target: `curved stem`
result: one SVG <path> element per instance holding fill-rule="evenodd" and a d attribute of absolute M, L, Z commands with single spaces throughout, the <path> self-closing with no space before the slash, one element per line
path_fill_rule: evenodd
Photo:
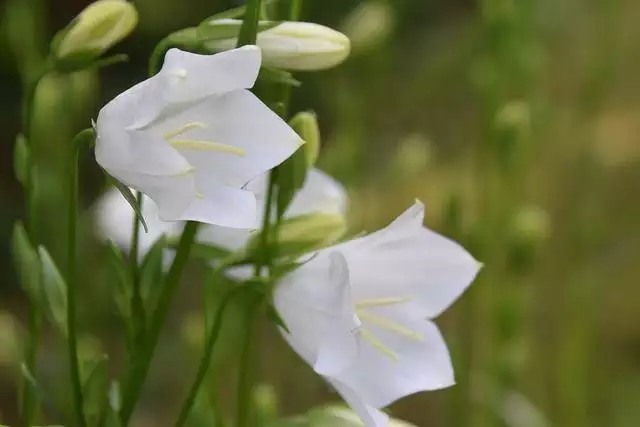
<path fill-rule="evenodd" d="M 254 357 L 256 353 L 255 332 L 257 324 L 257 310 L 254 309 L 256 304 L 252 302 L 247 309 L 246 328 L 239 369 L 238 396 L 236 424 L 237 427 L 249 427 L 252 422 L 252 392 L 255 375 L 255 368 Z"/>
<path fill-rule="evenodd" d="M 140 280 L 139 245 L 141 221 L 137 214 L 134 214 L 133 231 L 131 238 L 131 243 L 130 260 L 132 281 L 131 310 L 133 318 L 133 329 L 134 333 L 133 356 L 143 344 L 144 337 L 146 332 L 146 321 L 140 286 Z M 136 195 L 137 212 L 142 212 L 143 204 L 143 195 L 139 190 Z"/>
<path fill-rule="evenodd" d="M 121 423 L 126 426 L 139 399 L 140 394 L 148 373 L 155 349 L 159 340 L 161 330 L 169 310 L 173 296 L 178 287 L 184 269 L 188 260 L 192 245 L 195 239 L 198 227 L 198 222 L 189 221 L 184 229 L 178 245 L 176 255 L 168 273 L 162 290 L 158 298 L 156 307 L 153 312 L 144 346 L 136 357 L 131 376 L 122 398 L 123 406 L 120 413 Z"/>
<path fill-rule="evenodd" d="M 222 329 L 222 322 L 225 309 L 234 296 L 245 289 L 240 287 L 227 292 L 219 304 L 218 308 L 206 340 L 204 352 L 199 363 L 195 379 L 183 404 L 174 427 L 182 427 L 186 421 L 207 373 L 214 348 Z"/>
<path fill-rule="evenodd" d="M 83 398 L 77 344 L 78 335 L 76 325 L 77 264 L 77 223 L 78 201 L 78 171 L 79 153 L 86 139 L 95 137 L 94 129 L 86 129 L 74 137 L 69 160 L 69 193 L 67 217 L 68 221 L 67 228 L 67 270 L 66 274 L 67 290 L 67 319 L 68 351 L 74 407 L 78 426 L 85 427 L 85 420 L 83 408 Z"/>

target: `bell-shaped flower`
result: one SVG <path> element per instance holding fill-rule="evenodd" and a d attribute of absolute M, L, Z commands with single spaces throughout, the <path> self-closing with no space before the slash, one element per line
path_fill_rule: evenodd
<path fill-rule="evenodd" d="M 258 225 L 255 195 L 244 188 L 251 180 L 284 161 L 301 145 L 302 141 L 292 129 L 247 89 L 254 85 L 260 66 L 260 50 L 255 46 L 246 46 L 214 55 L 199 55 L 175 49 L 168 50 L 161 72 L 117 96 L 100 111 L 97 122 L 96 161 L 110 174 L 127 185 L 148 195 L 157 205 L 160 218 L 165 221 L 190 220 L 236 228 L 254 228 Z"/>
<path fill-rule="evenodd" d="M 453 370 L 447 347 L 433 319 L 453 303 L 472 282 L 481 265 L 458 244 L 423 227 L 424 206 L 418 202 L 387 227 L 377 232 L 320 251 L 297 270 L 285 277 L 275 290 L 274 303 L 289 331 L 282 331 L 286 340 L 317 372 L 325 377 L 359 415 L 368 427 L 387 426 L 387 416 L 378 410 L 403 397 L 421 391 L 440 389 L 454 384 Z"/>
<path fill-rule="evenodd" d="M 325 173 L 317 169 L 310 169 L 303 186 L 294 198 L 285 216 L 290 217 L 313 213 L 338 214 L 345 215 L 348 202 L 346 191 L 341 184 Z M 128 251 L 131 240 L 134 212 L 124 197 L 114 188 L 103 195 L 95 207 L 97 232 L 101 238 L 111 240 L 123 249 Z M 143 196 L 142 214 L 148 226 L 148 233 L 141 228 L 139 238 L 139 250 L 142 257 L 161 236 L 175 237 L 179 235 L 185 223 L 164 221 L 160 218 L 157 205 L 149 197 Z M 250 230 L 229 228 L 219 226 L 208 225 L 200 227 L 196 241 L 217 246 L 230 251 L 235 251 L 244 247 L 254 232 Z M 258 202 L 257 210 L 259 218 L 263 215 L 268 180 L 267 176 L 260 176 L 246 187 L 248 191 L 252 191 Z"/>

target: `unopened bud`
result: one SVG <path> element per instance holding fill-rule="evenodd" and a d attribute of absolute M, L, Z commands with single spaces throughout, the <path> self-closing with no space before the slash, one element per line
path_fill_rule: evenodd
<path fill-rule="evenodd" d="M 495 121 L 497 128 L 505 130 L 512 129 L 523 131 L 529 129 L 531 122 L 531 112 L 529 104 L 524 101 L 519 100 L 515 100 L 504 105 L 497 115 Z"/>
<path fill-rule="evenodd" d="M 354 52 L 366 51 L 378 47 L 388 40 L 395 26 L 396 20 L 395 11 L 387 1 L 375 0 L 371 0 L 362 3 L 347 16 L 342 28 L 351 41 Z"/>
<path fill-rule="evenodd" d="M 283 69 L 297 71 L 313 71 L 331 68 L 340 64 L 347 58 L 350 52 L 350 42 L 347 36 L 335 30 L 315 23 L 299 22 L 284 22 L 276 26 L 258 33 L 256 43 L 262 50 L 263 65 Z M 205 45 L 210 49 L 217 51 L 227 50 L 235 48 L 237 43 L 237 37 L 205 41 Z"/>
<path fill-rule="evenodd" d="M 278 234 L 277 239 L 279 244 L 283 246 L 290 244 L 295 245 L 299 244 L 307 246 L 311 249 L 317 249 L 334 243 L 343 236 L 346 231 L 346 221 L 343 215 L 332 213 L 317 213 L 297 216 L 283 221 L 278 229 Z"/>
<path fill-rule="evenodd" d="M 289 124 L 305 142 L 305 143 L 302 147 L 308 167 L 313 167 L 317 160 L 320 149 L 320 133 L 316 116 L 313 112 L 299 112 L 290 120 Z"/>
<path fill-rule="evenodd" d="M 57 59 L 62 60 L 80 59 L 89 60 L 97 57 L 131 33 L 138 21 L 138 14 L 132 3 L 124 0 L 98 0 L 87 7 L 74 19 L 68 27 L 63 30 L 56 36 L 53 49 Z"/>

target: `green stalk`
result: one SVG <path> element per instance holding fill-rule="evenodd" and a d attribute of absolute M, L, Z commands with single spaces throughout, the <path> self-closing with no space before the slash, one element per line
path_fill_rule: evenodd
<path fill-rule="evenodd" d="M 247 319 L 245 335 L 241 356 L 239 370 L 238 395 L 236 425 L 238 427 L 248 427 L 252 425 L 252 391 L 255 378 L 255 367 L 256 343 L 254 337 L 257 324 L 257 310 L 255 310 L 257 304 L 254 302 L 247 307 Z"/>
<path fill-rule="evenodd" d="M 178 287 L 183 272 L 188 260 L 192 245 L 195 239 L 199 223 L 189 220 L 184 229 L 178 245 L 176 255 L 168 273 L 150 322 L 144 345 L 137 356 L 129 380 L 126 385 L 122 400 L 123 404 L 120 414 L 121 423 L 126 426 L 137 404 L 144 383 L 148 374 L 155 349 L 159 340 L 160 334 L 171 304 L 172 299 Z"/>
<path fill-rule="evenodd" d="M 131 309 L 133 320 L 134 341 L 133 348 L 133 355 L 135 358 L 135 354 L 141 345 L 143 345 L 146 328 L 145 312 L 142 299 L 140 286 L 141 286 L 140 268 L 139 261 L 139 238 L 141 221 L 137 214 L 134 214 L 133 227 L 133 233 L 131 239 L 131 245 L 130 258 L 132 282 Z M 143 204 L 143 195 L 139 190 L 136 195 L 137 212 L 142 212 Z"/>
<path fill-rule="evenodd" d="M 215 345 L 222 329 L 223 317 L 225 310 L 234 296 L 241 292 L 244 288 L 238 287 L 226 293 L 220 303 L 209 332 L 206 339 L 204 352 L 199 363 L 195 379 L 183 404 L 174 427 L 182 427 L 187 420 L 201 386 L 206 376 L 208 370 Z"/>
<path fill-rule="evenodd" d="M 246 10 L 241 28 L 240 29 L 238 37 L 237 47 L 242 47 L 240 46 L 255 44 L 257 35 L 257 31 L 261 8 L 261 0 L 248 0 Z"/>
<path fill-rule="evenodd" d="M 79 153 L 86 140 L 90 138 L 95 138 L 95 133 L 93 129 L 86 129 L 76 135 L 73 141 L 69 161 L 69 186 L 67 238 L 67 270 L 66 274 L 67 288 L 67 323 L 68 345 L 69 367 L 71 375 L 71 380 L 74 408 L 77 425 L 81 427 L 86 426 L 83 408 L 83 399 L 77 343 L 78 334 L 76 326 L 76 315 L 77 309 L 76 305 L 77 287 L 77 223 L 78 201 L 78 171 Z"/>

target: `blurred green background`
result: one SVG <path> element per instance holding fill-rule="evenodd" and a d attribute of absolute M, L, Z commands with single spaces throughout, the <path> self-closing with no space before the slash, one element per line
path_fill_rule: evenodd
<path fill-rule="evenodd" d="M 294 109 L 316 109 L 324 138 L 319 166 L 345 183 L 352 198 L 350 220 L 352 231 L 373 230 L 388 223 L 417 197 L 427 204 L 427 225 L 461 242 L 486 266 L 469 292 L 438 321 L 454 355 L 458 385 L 451 389 L 408 397 L 392 407 L 393 414 L 421 426 L 474 427 L 635 427 L 640 425 L 640 80 L 640 2 L 633 0 L 305 0 L 302 18 L 337 28 L 351 37 L 354 51 L 346 64 L 330 71 L 297 75 L 304 85 L 294 92 Z M 216 0 L 135 0 L 141 20 L 133 36 L 112 50 L 130 54 L 131 61 L 96 72 L 48 77 L 38 90 L 34 138 L 42 153 L 40 222 L 45 242 L 55 256 L 64 249 L 59 235 L 64 228 L 62 170 L 65 147 L 76 132 L 87 126 L 105 101 L 145 77 L 146 61 L 154 45 L 167 33 L 190 25 L 240 2 Z M 45 57 L 50 37 L 89 3 L 85 0 L 3 0 L 0 19 L 0 264 L 0 422 L 15 423 L 15 368 L 9 358 L 10 311 L 24 325 L 26 302 L 14 276 L 8 244 L 13 222 L 24 214 L 22 194 L 12 172 L 12 145 L 20 127 L 19 106 L 25 82 Z M 165 336 L 135 422 L 141 425 L 165 425 L 180 403 L 193 372 L 199 343 L 199 268 L 193 268 L 186 279 Z M 114 376 L 122 362 L 121 328 L 115 316 L 101 247 L 93 235 L 91 207 L 105 182 L 89 152 L 82 166 L 83 244 L 83 283 L 80 323 L 86 346 L 108 350 Z M 260 339 L 261 379 L 274 385 L 282 415 L 301 413 L 318 403 L 339 400 L 283 343 L 271 325 L 265 323 Z M 52 331 L 46 330 L 38 376 L 51 391 L 66 391 L 63 345 Z M 230 313 L 224 350 L 215 355 L 214 373 L 224 378 L 219 391 L 222 401 L 232 401 L 233 378 L 229 374 L 241 317 Z M 49 421 L 56 422 L 56 411 L 47 410 Z"/>

